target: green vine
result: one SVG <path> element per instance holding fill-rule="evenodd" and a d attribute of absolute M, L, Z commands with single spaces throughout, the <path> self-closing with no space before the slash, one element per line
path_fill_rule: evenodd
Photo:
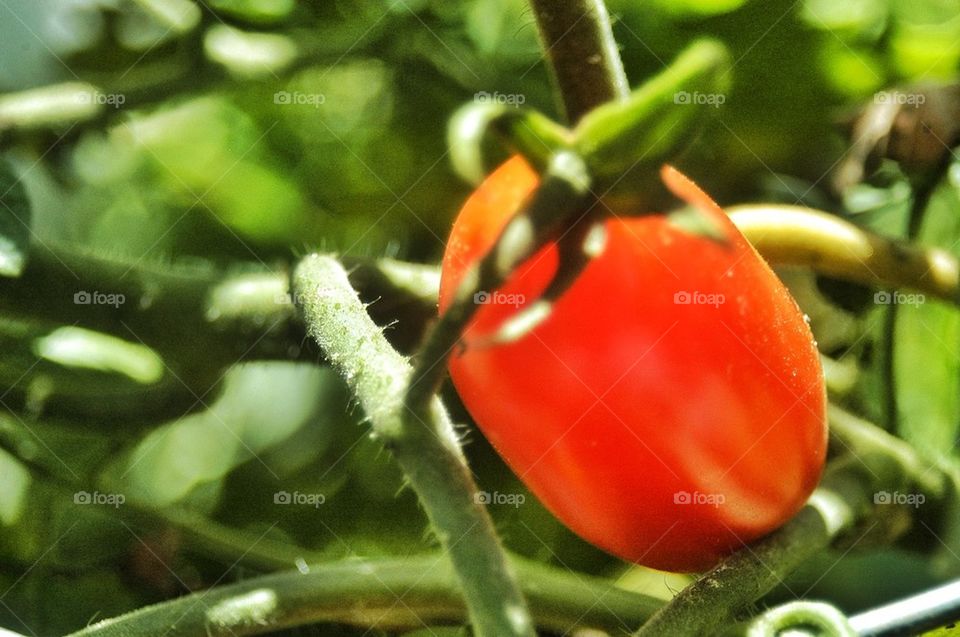
<path fill-rule="evenodd" d="M 302 310 L 309 334 L 317 341 L 333 366 L 342 374 L 364 408 L 377 437 L 392 452 L 419 497 L 444 550 L 449 554 L 464 594 L 474 630 L 480 637 L 534 636 L 534 625 L 512 570 L 507 563 L 487 511 L 476 497 L 477 489 L 444 406 L 436 397 L 411 410 L 404 401 L 412 371 L 406 360 L 394 350 L 370 318 L 339 261 L 331 257 L 315 255 L 302 260 L 293 274 L 293 293 Z"/>
<path fill-rule="evenodd" d="M 461 623 L 468 617 L 459 582 L 448 559 L 441 553 L 404 558 L 354 559 L 308 566 L 307 572 L 291 571 L 262 576 L 136 610 L 128 614 L 99 622 L 67 637 L 140 637 L 146 635 L 166 635 L 170 637 L 243 637 L 322 622 L 336 622 L 383 629 L 411 629 L 433 624 Z M 567 633 L 581 629 L 601 630 L 611 635 L 625 635 L 645 621 L 662 602 L 617 588 L 600 579 L 564 572 L 513 556 L 509 566 L 517 572 L 537 625 L 543 629 Z"/>

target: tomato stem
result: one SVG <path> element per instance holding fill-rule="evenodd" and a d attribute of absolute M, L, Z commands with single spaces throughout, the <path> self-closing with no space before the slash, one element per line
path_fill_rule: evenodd
<path fill-rule="evenodd" d="M 173 528 L 182 534 L 185 551 L 201 553 L 223 563 L 272 574 L 206 590 L 90 625 L 70 637 L 112 637 L 159 634 L 176 622 L 181 637 L 240 637 L 313 624 L 319 621 L 351 623 L 372 629 L 396 620 L 391 627 L 417 629 L 427 623 L 464 623 L 467 618 L 462 595 L 446 552 L 434 551 L 407 557 L 346 558 L 340 562 L 287 540 L 265 537 L 260 533 L 230 527 L 194 511 L 176 507 L 154 508 L 132 499 L 122 507 L 104 509 L 107 516 L 132 528 Z M 538 626 L 562 634 L 581 628 L 621 634 L 644 623 L 664 603 L 660 599 L 622 589 L 604 579 L 576 573 L 514 555 L 507 554 Z M 58 498 L 70 499 L 77 491 L 93 489 L 88 481 L 52 471 L 29 453 L 15 453 L 18 460 L 30 469 L 36 480 Z M 276 611 L 266 619 L 250 592 L 264 589 L 276 593 Z M 208 610 L 219 605 L 237 611 L 220 622 L 210 623 Z M 403 605 L 397 605 L 396 592 L 403 591 Z M 12 633 L 8 635 L 0 629 L 1 637 L 23 637 Z M 354 606 L 345 610 L 346 599 Z"/>
<path fill-rule="evenodd" d="M 867 455 L 891 460 L 896 469 L 896 476 L 902 476 L 907 483 L 916 487 L 933 502 L 949 498 L 951 476 L 936 465 L 936 461 L 926 457 L 915 449 L 908 443 L 874 424 L 852 414 L 831 402 L 828 407 L 831 440 L 838 449 L 855 454 L 859 457 Z M 889 484 L 880 486 L 889 488 L 892 481 L 880 476 L 873 476 L 884 480 Z"/>
<path fill-rule="evenodd" d="M 810 267 L 823 274 L 882 288 L 911 288 L 955 304 L 960 303 L 960 265 L 955 257 L 941 249 L 929 249 L 871 233 L 834 215 L 813 209 L 779 204 L 752 204 L 729 207 L 725 210 L 741 231 L 762 256 L 775 265 L 798 265 Z"/>
<path fill-rule="evenodd" d="M 574 124 L 589 111 L 605 102 L 627 98 L 629 86 L 613 33 L 609 15 L 603 0 L 529 0 L 535 15 L 547 62 L 561 98 L 568 122 Z"/>
<path fill-rule="evenodd" d="M 335 368 L 341 373 L 367 413 L 373 431 L 393 454 L 422 504 L 443 548 L 449 553 L 464 596 L 475 634 L 481 637 L 535 637 L 533 621 L 512 569 L 508 565 L 490 516 L 476 496 L 478 491 L 445 408 L 435 394 L 412 411 L 403 403 L 413 371 L 404 357 L 393 349 L 369 315 L 352 286 L 342 265 L 333 257 L 316 255 L 302 259 L 293 276 L 294 297 L 300 306 L 310 335 L 318 342 Z"/>
<path fill-rule="evenodd" d="M 813 627 L 817 628 L 817 634 L 828 634 L 834 637 L 858 637 L 846 616 L 837 608 L 827 603 L 804 600 L 796 600 L 768 610 L 753 620 L 747 633 L 748 637 L 788 634 L 794 628 L 801 634 Z"/>
<path fill-rule="evenodd" d="M 448 557 L 438 551 L 410 557 L 355 558 L 309 565 L 309 571 L 291 570 L 252 578 L 164 602 L 88 626 L 68 637 L 128 637 L 132 635 L 164 635 L 175 625 L 178 637 L 241 637 L 326 622 L 353 624 L 369 628 L 418 629 L 425 625 L 462 623 L 466 619 L 464 601 Z M 647 619 L 663 601 L 619 588 L 599 578 L 573 573 L 514 556 L 509 561 L 520 576 L 540 627 L 556 633 L 570 634 L 580 628 L 598 630 L 619 635 Z"/>

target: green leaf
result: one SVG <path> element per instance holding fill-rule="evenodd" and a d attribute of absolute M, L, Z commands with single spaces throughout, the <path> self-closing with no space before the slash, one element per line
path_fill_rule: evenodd
<path fill-rule="evenodd" d="M 232 368 L 225 376 L 221 395 L 204 410 L 190 414 L 155 429 L 109 467 L 103 477 L 104 488 L 121 492 L 132 502 L 160 507 L 180 502 L 197 492 L 202 496 L 216 493 L 225 477 L 244 463 L 253 461 L 263 466 L 274 479 L 291 464 L 304 465 L 329 442 L 312 439 L 310 448 L 289 450 L 284 458 L 275 458 L 269 467 L 263 459 L 308 425 L 322 430 L 327 438 L 336 430 L 345 407 L 339 387 L 326 382 L 332 372 L 311 366 L 281 362 L 258 362 Z"/>
<path fill-rule="evenodd" d="M 138 6 L 165 28 L 178 33 L 187 33 L 199 24 L 202 14 L 199 7 L 187 0 L 134 0 Z"/>
<path fill-rule="evenodd" d="M 893 337 L 894 382 L 897 402 L 898 433 L 911 444 L 935 457 L 945 457 L 954 449 L 960 429 L 960 312 L 954 307 L 915 295 L 887 292 L 877 293 L 878 300 L 897 303 L 897 314 Z M 955 211 L 960 204 L 955 191 L 950 188 L 940 188 L 926 210 L 917 241 L 925 245 L 942 247 L 959 256 L 960 220 Z"/>
<path fill-rule="evenodd" d="M 104 95 L 93 85 L 83 82 L 67 82 L 59 84 L 43 86 L 7 94 L 0 96 L 0 131 L 10 128 L 29 129 L 51 128 L 63 131 L 67 130 L 71 124 L 92 119 L 104 110 Z"/>
<path fill-rule="evenodd" d="M 31 210 L 24 186 L 14 173 L 8 162 L 0 159 L 0 276 L 15 278 L 19 276 L 25 267 L 30 240 L 30 230 Z"/>
<path fill-rule="evenodd" d="M 655 4 L 662 10 L 681 18 L 691 17 L 721 15 L 735 11 L 745 4 L 747 0 L 656 0 Z"/>
<path fill-rule="evenodd" d="M 889 8 L 888 3 L 869 0 L 850 0 L 840 3 L 829 0 L 805 0 L 801 10 L 801 19 L 812 28 L 834 33 L 839 37 L 867 39 L 875 39 L 881 35 L 887 23 Z"/>
<path fill-rule="evenodd" d="M 212 0 L 211 5 L 215 10 L 234 17 L 254 23 L 263 24 L 273 24 L 284 20 L 295 8 L 295 0 Z"/>
<path fill-rule="evenodd" d="M 25 504 L 31 480 L 28 470 L 15 458 L 0 448 L 0 481 L 4 486 L 0 493 L 0 526 L 7 526 L 15 524 L 18 520 Z"/>
<path fill-rule="evenodd" d="M 274 77 L 294 61 L 298 53 L 296 45 L 291 38 L 280 34 L 248 32 L 221 24 L 212 26 L 206 33 L 204 39 L 204 47 L 208 58 L 222 65 L 231 73 L 240 78 L 270 76 Z"/>
<path fill-rule="evenodd" d="M 164 373 L 164 365 L 162 359 L 150 348 L 109 335 L 73 326 L 64 326 L 56 329 L 44 337 L 36 339 L 33 345 L 33 350 L 38 357 L 70 368 L 93 370 L 120 374 L 142 384 L 152 384 L 160 381 Z"/>

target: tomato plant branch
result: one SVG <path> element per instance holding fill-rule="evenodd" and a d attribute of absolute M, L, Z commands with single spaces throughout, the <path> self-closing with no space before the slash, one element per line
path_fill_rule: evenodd
<path fill-rule="evenodd" d="M 243 637 L 322 622 L 335 622 L 380 629 L 413 629 L 432 624 L 462 623 L 466 618 L 464 599 L 451 564 L 443 555 L 437 553 L 405 558 L 350 559 L 311 566 L 309 572 L 287 571 L 249 579 L 146 607 L 118 617 L 101 621 L 73 634 L 68 637 L 132 637 L 136 635 L 165 635 L 169 637 Z M 514 556 L 510 563 L 520 576 L 538 627 L 568 634 L 580 628 L 599 630 L 615 635 L 624 635 L 640 624 L 663 602 L 643 595 L 626 591 L 598 578 L 565 572 Z"/>
<path fill-rule="evenodd" d="M 606 102 L 625 98 L 629 92 L 629 86 L 612 30 L 609 15 L 603 0 L 530 0 L 551 74 L 558 88 L 569 121 L 574 124 L 585 114 L 597 106 Z"/>
<path fill-rule="evenodd" d="M 805 507 L 785 525 L 769 536 L 733 554 L 682 591 L 652 617 L 635 635 L 639 637 L 666 635 L 681 637 L 711 634 L 720 625 L 746 609 L 757 599 L 771 590 L 807 559 L 829 546 L 836 537 L 862 519 L 872 497 L 865 487 L 864 472 L 861 467 L 845 465 L 831 467 Z"/>
<path fill-rule="evenodd" d="M 374 432 L 395 457 L 419 497 L 444 550 L 448 553 L 460 581 L 475 633 L 482 637 L 534 636 L 534 627 L 514 574 L 509 567 L 487 511 L 476 498 L 477 491 L 449 416 L 438 397 L 433 396 L 424 409 L 409 410 L 404 402 L 412 371 L 406 360 L 387 342 L 380 328 L 370 318 L 340 263 L 332 257 L 315 255 L 302 260 L 293 274 L 293 290 L 310 334 L 319 344 L 333 366 L 342 374 L 364 408 Z"/>
<path fill-rule="evenodd" d="M 877 287 L 896 288 L 911 288 L 955 304 L 960 303 L 960 267 L 956 258 L 941 249 L 927 249 L 911 244 L 873 234 L 834 215 L 812 209 L 778 204 L 750 204 L 726 208 L 732 220 L 761 254 L 773 264 L 808 266 L 820 273 Z"/>
<path fill-rule="evenodd" d="M 745 637 L 775 637 L 789 633 L 793 628 L 801 634 L 806 633 L 811 629 L 817 630 L 817 634 L 825 634 L 834 637 L 857 637 L 858 633 L 854 631 L 845 615 L 835 607 L 829 604 L 804 600 L 798 600 L 769 609 L 752 621 Z"/>
<path fill-rule="evenodd" d="M 275 578 L 247 579 L 245 590 L 271 586 L 270 582 L 291 583 L 272 588 L 280 596 L 293 593 L 298 581 L 306 581 L 307 589 L 324 591 L 300 612 L 277 615 L 273 623 L 257 627 L 242 624 L 243 615 L 238 615 L 234 623 L 216 624 L 214 635 L 247 635 L 320 621 L 344 621 L 366 627 L 384 625 L 401 604 L 389 596 L 389 590 L 411 592 L 402 599 L 412 614 L 404 628 L 422 627 L 416 615 L 442 611 L 437 623 L 462 622 L 466 619 L 465 607 L 447 555 L 438 551 L 414 557 L 324 560 L 309 549 L 221 524 L 197 512 L 179 508 L 153 509 L 129 499 L 123 507 L 102 509 L 104 514 L 144 528 L 172 527 L 184 534 L 186 550 L 220 560 L 226 564 L 241 565 L 261 571 L 279 572 Z M 508 559 L 517 574 L 538 626 L 566 633 L 578 628 L 600 629 L 613 634 L 626 634 L 647 619 L 663 602 L 658 599 L 619 588 L 604 579 L 571 572 L 508 553 Z M 138 611 L 96 624 L 80 633 L 97 636 L 154 634 L 145 631 L 152 625 L 188 614 L 186 630 L 177 634 L 206 637 L 207 632 L 191 632 L 197 615 L 201 619 L 217 598 L 227 607 L 233 599 L 239 608 L 258 609 L 253 605 L 245 607 L 245 594 L 235 586 L 226 586 L 180 599 L 152 606 L 149 613 Z M 54 475 L 34 457 L 18 453 L 21 447 L 0 445 L 18 458 L 46 486 L 68 501 L 77 490 L 92 490 L 95 486 L 66 476 Z M 351 602 L 367 610 L 349 618 L 344 610 Z M 283 602 L 279 608 L 295 608 L 296 604 Z M 440 607 L 424 599 L 442 601 Z M 293 565 L 299 565 L 300 571 L 289 572 Z"/>
<path fill-rule="evenodd" d="M 849 452 L 851 456 L 861 461 L 866 467 L 870 462 L 870 457 L 879 457 L 895 462 L 896 474 L 902 482 L 899 486 L 890 480 L 886 486 L 878 484 L 878 490 L 885 488 L 895 488 L 906 485 L 917 488 L 926 495 L 930 501 L 937 501 L 949 497 L 951 477 L 931 459 L 925 457 L 908 443 L 873 424 L 854 415 L 831 402 L 828 407 L 828 417 L 830 424 L 830 435 L 839 450 Z"/>

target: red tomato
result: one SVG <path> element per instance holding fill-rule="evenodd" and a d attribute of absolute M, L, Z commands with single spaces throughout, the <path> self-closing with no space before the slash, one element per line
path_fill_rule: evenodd
<path fill-rule="evenodd" d="M 475 422 L 515 472 L 559 519 L 588 541 L 624 559 L 665 570 L 688 571 L 708 568 L 724 555 L 778 527 L 799 510 L 819 480 L 826 452 L 825 388 L 815 342 L 799 308 L 775 274 L 708 195 L 675 169 L 664 167 L 661 178 L 675 194 L 715 218 L 730 235 L 727 247 L 676 228 L 662 215 L 608 219 L 606 246 L 557 302 L 550 317 L 518 341 L 497 346 L 479 342 L 543 291 L 557 268 L 557 246 L 550 244 L 516 270 L 500 290 L 488 291 L 464 335 L 465 348 L 451 357 L 449 367 L 453 382 Z M 456 219 L 443 261 L 440 300 L 441 314 L 451 302 L 465 268 L 490 250 L 499 232 L 538 183 L 538 175 L 518 156 L 501 165 L 472 195 Z"/>

